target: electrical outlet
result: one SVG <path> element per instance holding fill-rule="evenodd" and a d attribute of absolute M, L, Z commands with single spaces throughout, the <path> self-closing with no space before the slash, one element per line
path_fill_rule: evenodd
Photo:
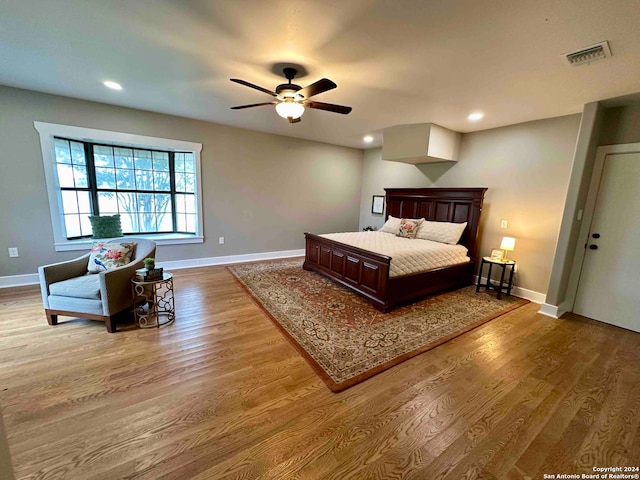
<path fill-rule="evenodd" d="M 14 258 L 20 257 L 19 256 L 18 247 L 10 247 L 8 248 L 9 256 L 9 257 Z"/>
<path fill-rule="evenodd" d="M 501 224 L 501 228 L 505 229 L 508 228 L 508 220 L 502 220 L 500 226 Z"/>
<path fill-rule="evenodd" d="M 219 243 L 220 245 L 224 245 L 225 241 L 225 237 L 221 236 L 220 238 L 219 236 Z"/>

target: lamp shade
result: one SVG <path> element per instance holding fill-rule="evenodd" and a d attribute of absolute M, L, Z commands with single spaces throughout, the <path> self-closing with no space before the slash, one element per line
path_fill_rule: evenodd
<path fill-rule="evenodd" d="M 301 117 L 305 110 L 304 106 L 300 103 L 296 103 L 293 99 L 287 98 L 283 102 L 276 104 L 275 108 L 279 116 L 286 118 L 290 117 L 294 119 Z"/>
<path fill-rule="evenodd" d="M 515 247 L 515 245 L 516 239 L 512 237 L 503 237 L 500 248 L 502 250 L 509 251 L 513 251 Z"/>

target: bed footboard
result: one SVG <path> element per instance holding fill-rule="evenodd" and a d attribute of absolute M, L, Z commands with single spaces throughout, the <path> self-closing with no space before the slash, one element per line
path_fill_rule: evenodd
<path fill-rule="evenodd" d="M 387 300 L 387 296 L 390 262 L 390 257 L 347 245 L 310 233 L 305 233 L 306 245 L 306 253 L 303 268 L 307 270 L 313 270 L 338 282 L 359 293 L 370 300 L 375 308 L 387 312 L 392 306 Z"/>

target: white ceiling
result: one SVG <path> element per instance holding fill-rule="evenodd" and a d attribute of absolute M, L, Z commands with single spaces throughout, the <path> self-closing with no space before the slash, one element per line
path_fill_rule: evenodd
<path fill-rule="evenodd" d="M 392 125 L 429 122 L 463 132 L 580 112 L 584 103 L 640 91 L 640 0 L 117 0 L 0 0 L 0 84 L 205 120 L 272 133 L 362 148 L 362 136 Z M 353 112 L 347 116 L 309 109 L 298 124 L 291 125 L 277 115 L 271 106 L 235 111 L 228 107 L 271 100 L 266 94 L 228 81 L 237 77 L 272 90 L 284 80 L 272 72 L 273 63 L 291 62 L 303 65 L 309 74 L 297 82 L 304 86 L 325 76 L 337 82 L 338 88 L 313 98 L 319 101 L 353 106 Z M 613 57 L 582 67 L 570 67 L 560 55 L 605 40 L 609 41 Z M 118 92 L 103 87 L 103 80 L 119 81 L 125 89 Z M 468 113 L 481 110 L 486 118 L 473 124 L 467 120 Z"/>

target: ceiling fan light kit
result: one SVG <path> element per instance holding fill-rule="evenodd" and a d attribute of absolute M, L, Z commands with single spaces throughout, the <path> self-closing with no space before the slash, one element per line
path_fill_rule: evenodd
<path fill-rule="evenodd" d="M 291 98 L 286 98 L 283 102 L 275 104 L 277 105 L 275 107 L 277 114 L 283 118 L 287 118 L 298 119 L 304 114 L 305 108 L 302 104 L 297 102 Z"/>
<path fill-rule="evenodd" d="M 298 123 L 306 108 L 318 109 L 343 114 L 347 114 L 351 112 L 351 107 L 307 100 L 308 98 L 338 87 L 332 80 L 324 78 L 304 88 L 291 82 L 298 72 L 295 68 L 283 68 L 284 77 L 288 79 L 288 83 L 278 85 L 274 92 L 264 88 L 239 79 L 230 79 L 231 81 L 260 91 L 276 98 L 276 101 L 231 107 L 233 109 L 242 109 L 268 105 L 274 105 L 278 115 L 289 120 L 289 123 Z"/>

